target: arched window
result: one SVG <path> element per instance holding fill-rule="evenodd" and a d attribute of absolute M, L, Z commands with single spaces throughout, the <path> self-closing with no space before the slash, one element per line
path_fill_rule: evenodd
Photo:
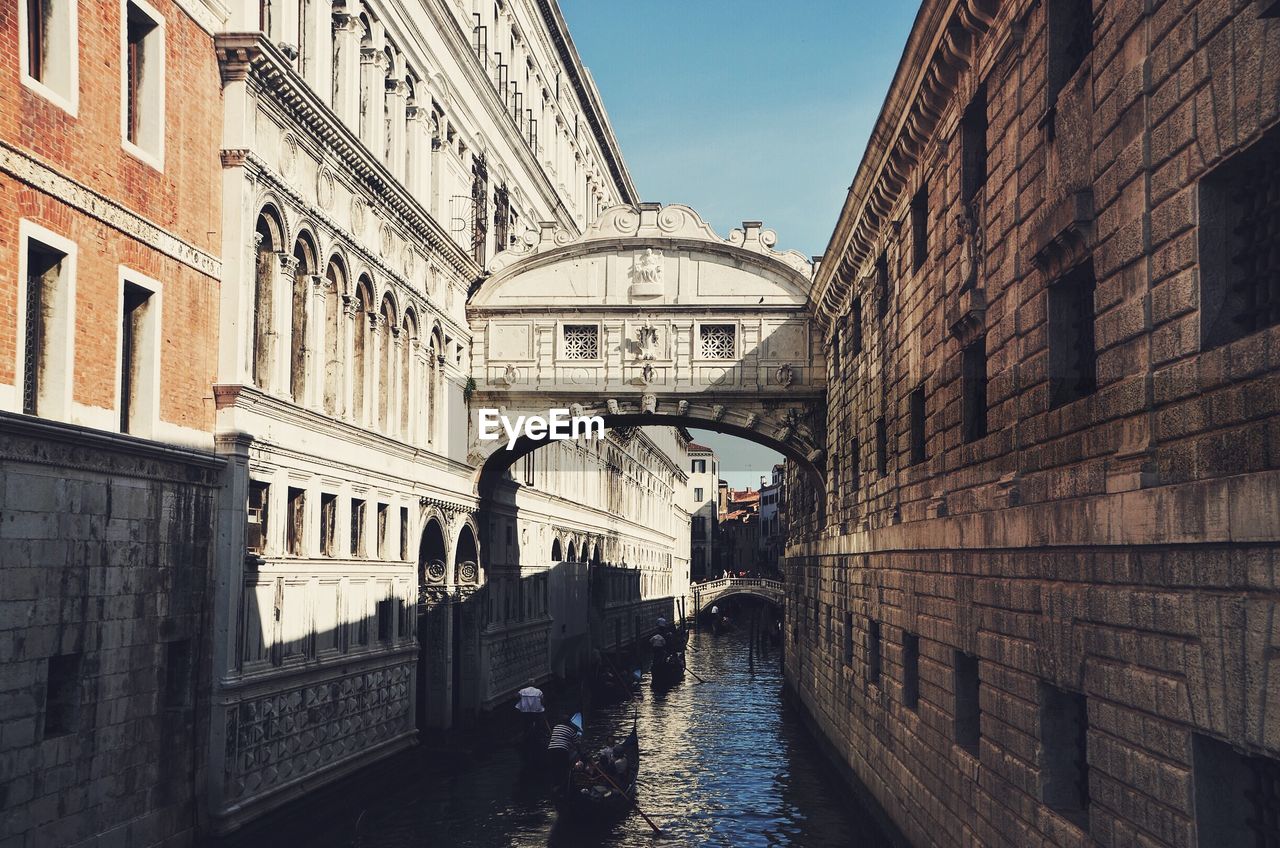
<path fill-rule="evenodd" d="M 394 353 L 393 336 L 396 328 L 395 309 L 391 296 L 388 294 L 383 297 L 379 311 L 378 352 L 379 372 L 379 382 L 377 398 L 376 426 L 384 432 L 390 430 L 391 395 L 396 384 L 395 374 L 396 360 Z"/>
<path fill-rule="evenodd" d="M 372 281 L 366 276 L 362 276 L 357 286 L 355 323 L 353 338 L 352 365 L 353 372 L 352 411 L 354 419 L 361 423 L 367 423 L 366 398 L 371 378 L 371 367 L 373 351 L 369 349 L 372 345 L 370 316 L 372 312 Z"/>
<path fill-rule="evenodd" d="M 555 539 L 553 542 L 551 552 L 551 562 L 558 562 L 562 561 L 562 553 L 561 544 L 559 539 Z"/>
<path fill-rule="evenodd" d="M 255 231 L 255 259 L 252 335 L 250 347 L 253 384 L 268 389 L 275 333 L 274 322 L 274 290 L 276 279 L 276 263 L 275 254 L 283 249 L 283 228 L 278 214 L 272 207 L 266 207 L 258 216 Z"/>
<path fill-rule="evenodd" d="M 415 350 L 418 343 L 417 320 L 412 310 L 406 310 L 401 327 L 401 341 L 399 370 L 400 414 L 399 431 L 402 439 L 409 441 L 413 436 L 413 423 L 416 419 L 412 394 L 412 388 L 417 383 L 413 379 Z"/>
<path fill-rule="evenodd" d="M 345 356 L 344 346 L 342 298 L 346 292 L 346 274 L 341 258 L 335 254 L 328 264 L 324 294 L 324 383 L 323 408 L 326 414 L 337 415 L 342 414 L 343 368 Z"/>
<path fill-rule="evenodd" d="M 291 310 L 290 361 L 289 391 L 295 403 L 303 402 L 305 394 L 307 340 L 308 326 L 308 300 L 310 293 L 310 280 L 317 272 L 317 252 L 311 236 L 305 232 L 300 234 L 295 244 L 293 254 L 296 261 L 295 276 L 293 283 Z"/>
<path fill-rule="evenodd" d="M 575 543 L 571 540 L 568 545 L 567 552 L 566 561 L 571 562 L 575 562 L 577 558 L 576 555 Z"/>

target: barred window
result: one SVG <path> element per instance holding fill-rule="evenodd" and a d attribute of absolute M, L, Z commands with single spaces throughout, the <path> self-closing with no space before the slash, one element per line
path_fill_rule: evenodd
<path fill-rule="evenodd" d="M 564 358 L 574 360 L 593 360 L 599 358 L 599 327 L 595 325 L 565 325 L 563 330 L 564 346 Z"/>
<path fill-rule="evenodd" d="M 734 359 L 736 352 L 736 326 L 732 324 L 705 324 L 700 326 L 700 354 L 703 359 Z"/>

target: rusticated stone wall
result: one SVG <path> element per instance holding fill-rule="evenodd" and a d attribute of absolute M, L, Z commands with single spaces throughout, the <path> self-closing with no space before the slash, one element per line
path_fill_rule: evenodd
<path fill-rule="evenodd" d="M 815 286 L 830 362 L 825 502 L 793 472 L 789 484 L 787 679 L 832 747 L 914 845 L 1220 847 L 1256 844 L 1259 815 L 1280 772 L 1280 630 L 1280 313 L 1255 291 L 1262 318 L 1244 331 L 1224 333 L 1214 318 L 1233 269 L 1213 257 L 1225 223 L 1214 200 L 1218 181 L 1258 185 L 1272 179 L 1280 135 L 1280 26 L 1274 2 L 1103 0 L 1084 3 L 1084 56 L 1072 73 L 1055 81 L 1071 2 L 926 1 Z M 970 207 L 962 198 L 975 102 L 984 114 L 985 181 Z M 1075 326 L 1064 334 L 1060 302 L 1090 266 L 1096 283 Z M 1094 355 L 1076 397 L 1062 395 L 1083 331 Z M 964 349 L 985 353 L 985 386 L 974 390 Z M 1274 190 L 1239 227 L 1280 214 Z M 985 432 L 967 428 L 977 408 L 985 411 Z M 1275 271 L 1255 256 L 1258 272 L 1274 286 Z"/>

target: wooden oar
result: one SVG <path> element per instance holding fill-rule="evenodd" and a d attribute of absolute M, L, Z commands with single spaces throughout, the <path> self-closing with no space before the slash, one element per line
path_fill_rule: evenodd
<path fill-rule="evenodd" d="M 636 798 L 629 795 L 624 791 L 618 785 L 601 766 L 597 766 L 597 770 L 602 777 L 606 780 L 613 789 L 629 800 L 634 808 L 642 817 L 655 833 L 661 834 L 662 832 L 660 827 L 654 823 L 640 807 Z"/>

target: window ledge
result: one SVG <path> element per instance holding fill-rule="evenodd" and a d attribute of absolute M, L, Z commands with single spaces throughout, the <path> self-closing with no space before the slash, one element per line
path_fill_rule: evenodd
<path fill-rule="evenodd" d="M 124 151 L 145 164 L 151 167 L 160 173 L 164 173 L 164 162 L 163 153 L 155 154 L 126 139 L 122 139 L 122 147 Z"/>
<path fill-rule="evenodd" d="M 68 97 L 30 76 L 24 70 L 20 74 L 21 83 L 34 93 L 66 112 L 72 117 L 78 117 L 78 90 Z"/>

